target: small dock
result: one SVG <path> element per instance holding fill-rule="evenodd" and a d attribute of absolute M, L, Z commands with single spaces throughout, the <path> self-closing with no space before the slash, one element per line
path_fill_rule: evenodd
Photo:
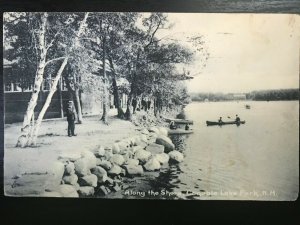
<path fill-rule="evenodd" d="M 193 124 L 193 120 L 178 119 L 164 118 L 166 121 L 167 122 L 175 121 L 173 122 L 176 124 Z"/>

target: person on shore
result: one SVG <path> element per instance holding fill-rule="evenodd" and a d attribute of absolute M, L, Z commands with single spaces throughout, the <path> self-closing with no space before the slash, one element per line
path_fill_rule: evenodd
<path fill-rule="evenodd" d="M 240 121 L 240 119 L 238 115 L 236 115 L 236 118 L 235 120 L 238 124 Z"/>
<path fill-rule="evenodd" d="M 220 117 L 218 122 L 221 123 L 223 123 L 222 118 L 223 117 Z"/>
<path fill-rule="evenodd" d="M 68 128 L 68 135 L 69 137 L 76 136 L 78 136 L 74 133 L 75 129 L 75 114 L 73 109 L 73 105 L 72 102 L 69 102 L 67 110 L 67 114 Z"/>
<path fill-rule="evenodd" d="M 169 126 L 171 130 L 173 130 L 177 128 L 174 121 L 171 121 Z"/>
<path fill-rule="evenodd" d="M 135 114 L 136 109 L 137 105 L 137 100 L 134 98 L 132 101 L 133 110 L 133 114 Z"/>
<path fill-rule="evenodd" d="M 186 124 L 185 129 L 185 130 L 189 130 L 189 124 Z"/>

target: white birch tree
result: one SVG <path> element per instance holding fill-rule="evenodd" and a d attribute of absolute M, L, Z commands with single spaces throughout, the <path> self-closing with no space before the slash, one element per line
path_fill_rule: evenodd
<path fill-rule="evenodd" d="M 62 75 L 63 70 L 64 70 L 66 65 L 67 65 L 69 58 L 73 51 L 78 45 L 79 47 L 79 39 L 82 34 L 83 33 L 86 26 L 86 21 L 88 17 L 89 13 L 85 13 L 83 20 L 81 22 L 72 45 L 64 57 L 64 59 L 52 83 L 51 88 L 44 104 L 41 111 L 40 112 L 37 120 L 35 124 L 32 136 L 29 140 L 29 145 L 36 145 L 37 138 L 40 127 L 45 114 L 51 102 L 53 96 L 57 89 L 57 85 Z M 79 102 L 79 96 L 75 96 L 78 97 L 77 102 Z M 77 109 L 80 110 L 80 107 Z"/>
<path fill-rule="evenodd" d="M 37 37 L 36 40 L 37 47 L 39 54 L 39 61 L 37 67 L 34 85 L 33 87 L 33 91 L 25 114 L 23 124 L 21 130 L 21 134 L 18 139 L 17 146 L 20 147 L 25 147 L 27 144 L 31 129 L 31 120 L 34 114 L 34 110 L 37 104 L 37 101 L 43 80 L 43 77 L 46 64 L 46 59 L 48 48 L 46 45 L 45 41 L 45 37 L 47 28 L 47 20 L 48 14 L 44 12 L 41 16 L 40 22 L 40 26 L 38 30 L 35 33 Z"/>

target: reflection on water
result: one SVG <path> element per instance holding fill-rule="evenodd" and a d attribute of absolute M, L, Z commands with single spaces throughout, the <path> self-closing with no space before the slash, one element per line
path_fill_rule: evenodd
<path fill-rule="evenodd" d="M 175 149 L 183 153 L 187 146 L 186 146 L 187 144 L 186 139 L 191 135 L 171 135 L 170 138 L 174 144 L 175 145 Z"/>

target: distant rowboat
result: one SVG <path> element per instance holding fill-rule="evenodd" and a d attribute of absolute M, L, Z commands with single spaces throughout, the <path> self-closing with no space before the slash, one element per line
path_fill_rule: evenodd
<path fill-rule="evenodd" d="M 234 124 L 236 125 L 245 124 L 245 121 L 236 122 L 236 121 L 221 122 L 206 121 L 207 126 L 220 125 L 218 126 L 225 125 L 230 125 Z"/>

